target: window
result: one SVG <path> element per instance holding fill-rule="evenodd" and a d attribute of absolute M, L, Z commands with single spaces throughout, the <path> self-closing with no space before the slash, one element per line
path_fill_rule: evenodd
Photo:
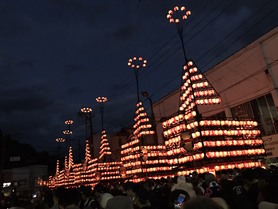
<path fill-rule="evenodd" d="M 268 94 L 250 101 L 239 105 L 232 108 L 231 109 L 232 116 L 235 118 L 242 119 L 252 119 L 256 120 L 259 124 L 262 134 L 263 135 L 269 135 L 273 134 L 278 133 L 278 114 L 272 97 L 270 93 Z"/>
<path fill-rule="evenodd" d="M 254 118 L 254 117 L 252 109 L 250 102 L 245 102 L 247 103 L 244 103 L 235 107 L 231 108 L 231 112 L 233 117 L 239 119 L 247 119 Z"/>
<path fill-rule="evenodd" d="M 226 116 L 225 111 L 222 111 L 222 112 L 215 114 L 211 116 L 210 117 L 210 118 L 215 119 L 226 119 Z"/>

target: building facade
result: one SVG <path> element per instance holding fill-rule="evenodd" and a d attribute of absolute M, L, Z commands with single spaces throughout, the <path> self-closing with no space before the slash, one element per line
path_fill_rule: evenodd
<path fill-rule="evenodd" d="M 24 192 L 28 191 L 35 192 L 37 188 L 38 189 L 39 185 L 38 184 L 38 180 L 43 177 L 47 177 L 48 175 L 48 166 L 46 165 L 33 165 L 29 166 L 13 168 L 9 170 L 4 170 L 4 185 L 3 185 L 5 190 L 16 189 L 17 192 Z"/>

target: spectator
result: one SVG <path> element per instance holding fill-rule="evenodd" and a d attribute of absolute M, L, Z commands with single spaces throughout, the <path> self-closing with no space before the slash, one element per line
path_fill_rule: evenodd
<path fill-rule="evenodd" d="M 258 203 L 265 202 L 273 203 L 274 204 L 278 204 L 278 186 L 276 182 L 276 184 L 272 182 L 273 183 L 268 184 L 263 186 L 259 193 L 258 198 Z"/>
<path fill-rule="evenodd" d="M 99 209 L 99 205 L 97 201 L 93 196 L 91 187 L 86 186 L 85 188 L 85 186 L 81 186 L 80 188 L 81 200 L 80 205 L 80 209 Z"/>
<path fill-rule="evenodd" d="M 153 209 L 153 207 L 151 207 L 151 204 L 150 199 L 148 195 L 148 191 L 143 188 L 141 188 L 136 191 L 136 197 L 134 201 L 135 204 L 138 208 L 143 209 Z"/>
<path fill-rule="evenodd" d="M 220 195 L 220 188 L 218 183 L 217 182 L 215 175 L 211 173 L 206 173 L 205 176 L 204 182 L 202 186 L 203 186 L 205 192 L 205 196 L 210 197 L 219 197 Z"/>
<path fill-rule="evenodd" d="M 229 209 L 229 207 L 227 203 L 223 198 L 219 197 L 212 197 L 211 199 L 221 206 L 223 209 Z"/>
<path fill-rule="evenodd" d="M 80 196 L 79 191 L 76 189 L 69 189 L 61 188 L 59 191 L 58 196 L 59 202 L 59 206 L 63 209 L 79 209 L 79 206 L 78 206 L 81 199 Z"/>
<path fill-rule="evenodd" d="M 107 203 L 112 197 L 113 199 L 113 195 L 109 193 L 103 193 L 101 196 L 100 201 L 100 205 L 101 209 L 105 209 L 107 205 Z"/>
<path fill-rule="evenodd" d="M 185 209 L 225 209 L 221 206 L 215 201 L 207 197 L 203 196 L 199 196 L 194 198 L 193 198 L 188 201 L 184 204 L 182 208 Z"/>
<path fill-rule="evenodd" d="M 133 204 L 131 200 L 129 200 L 131 199 L 125 196 L 119 195 L 114 197 L 113 197 L 110 199 L 108 201 L 105 209 L 133 209 Z"/>
<path fill-rule="evenodd" d="M 190 183 L 186 182 L 186 178 L 183 176 L 179 176 L 177 179 L 177 183 L 172 186 L 171 191 L 173 192 L 175 190 L 182 190 L 186 192 L 189 196 L 189 198 L 197 197 L 196 196 L 196 194 L 194 190 L 193 189 L 193 185 Z"/>
<path fill-rule="evenodd" d="M 132 182 L 126 182 L 124 186 L 126 191 L 127 197 L 128 197 L 132 200 L 134 208 L 138 208 L 137 207 L 135 203 L 135 200 L 137 196 L 136 192 L 138 191 L 139 187 L 139 185 Z"/>

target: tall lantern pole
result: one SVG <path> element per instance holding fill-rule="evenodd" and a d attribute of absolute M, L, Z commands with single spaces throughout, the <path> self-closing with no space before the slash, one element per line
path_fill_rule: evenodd
<path fill-rule="evenodd" d="M 87 134 L 87 129 L 88 123 L 89 121 L 89 126 L 90 134 L 89 141 L 92 157 L 93 159 L 94 157 L 94 148 L 93 133 L 92 116 L 92 108 L 88 107 L 85 107 L 81 108 L 81 111 L 85 117 L 86 133 L 86 138 L 88 137 Z"/>
<path fill-rule="evenodd" d="M 65 135 L 67 135 L 67 142 L 69 143 L 68 146 L 71 146 L 71 137 L 72 133 L 73 133 L 71 129 L 71 125 L 73 124 L 73 120 L 67 120 L 64 122 L 67 126 L 67 130 L 64 130 L 63 133 Z"/>
<path fill-rule="evenodd" d="M 173 10 L 169 10 L 167 15 L 167 19 L 169 19 L 169 22 L 175 24 L 178 32 L 179 37 L 182 44 L 183 54 L 184 54 L 185 62 L 189 61 L 188 60 L 186 55 L 184 43 L 183 36 L 183 29 L 185 21 L 188 17 L 189 16 L 191 15 L 191 11 L 187 10 L 186 7 L 182 6 L 182 7 L 175 6 Z"/>
<path fill-rule="evenodd" d="M 99 104 L 100 105 L 101 121 L 102 130 L 101 133 L 100 149 L 99 154 L 99 159 L 102 159 L 103 157 L 103 161 L 105 162 L 109 159 L 107 157 L 112 154 L 111 150 L 110 149 L 109 143 L 108 141 L 106 132 L 104 128 L 104 102 L 105 104 L 108 100 L 107 97 L 97 97 L 96 100 Z"/>
<path fill-rule="evenodd" d="M 158 138 L 156 128 L 156 124 L 154 112 L 153 107 L 153 102 L 151 97 L 150 97 L 148 92 L 146 91 L 142 92 L 141 93 L 144 98 L 145 97 L 149 100 L 151 112 L 151 120 L 152 128 L 155 133 L 154 134 L 154 141 L 155 145 L 158 145 Z"/>
<path fill-rule="evenodd" d="M 58 144 L 58 157 L 60 160 L 61 156 L 61 148 L 60 144 L 65 142 L 66 140 L 64 138 L 60 137 L 58 138 L 55 139 L 55 140 Z"/>
<path fill-rule="evenodd" d="M 133 57 L 128 60 L 128 66 L 129 66 L 133 69 L 134 69 L 135 76 L 136 80 L 137 94 L 137 102 L 139 102 L 139 69 L 147 66 L 147 60 L 146 60 L 141 57 Z"/>
<path fill-rule="evenodd" d="M 103 131 L 104 129 L 104 102 L 105 104 L 108 100 L 107 97 L 97 97 L 96 100 L 100 105 L 101 120 L 101 125 Z"/>
<path fill-rule="evenodd" d="M 137 89 L 137 99 L 136 110 L 134 120 L 135 121 L 133 134 L 135 138 L 140 139 L 140 144 L 144 146 L 144 135 L 151 135 L 155 132 L 149 129 L 152 129 L 152 124 L 149 123 L 149 118 L 148 118 L 142 103 L 139 98 L 139 69 L 143 68 L 147 66 L 147 60 L 146 60 L 141 57 L 133 57 L 128 60 L 128 66 L 129 66 L 133 69 L 134 69 L 136 81 Z"/>
<path fill-rule="evenodd" d="M 198 105 L 213 104 L 219 104 L 221 100 L 219 95 L 213 87 L 202 73 L 198 68 L 196 64 L 190 59 L 188 59 L 185 50 L 184 42 L 183 37 L 183 30 L 185 22 L 192 13 L 184 6 L 180 7 L 176 6 L 173 9 L 168 11 L 167 18 L 171 24 L 175 24 L 182 46 L 183 53 L 185 62 L 182 69 L 181 84 L 179 102 L 178 119 L 178 127 L 181 127 L 176 135 L 179 134 L 177 142 L 177 146 L 182 147 L 186 150 L 186 152 L 192 154 L 193 163 L 195 168 L 195 162 L 194 153 L 196 149 L 194 150 L 194 145 L 201 141 L 201 147 L 205 160 L 206 158 L 206 147 L 204 141 L 203 131 L 203 127 L 199 124 L 203 118 L 198 109 Z M 188 127 L 188 123 L 193 124 L 192 120 L 197 125 L 193 127 Z M 169 144 L 169 140 L 166 142 Z M 169 139 L 173 136 L 169 137 Z M 178 152 L 174 153 L 177 154 Z"/>

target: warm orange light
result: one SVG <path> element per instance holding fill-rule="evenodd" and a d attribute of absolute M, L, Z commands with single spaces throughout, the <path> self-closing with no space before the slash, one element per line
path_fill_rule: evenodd
<path fill-rule="evenodd" d="M 74 124 L 73 123 L 73 120 L 67 120 L 66 119 L 65 124 L 70 125 Z"/>
<path fill-rule="evenodd" d="M 88 113 L 92 112 L 92 108 L 88 107 L 83 107 L 82 109 L 81 107 L 81 112 L 84 113 Z"/>
<path fill-rule="evenodd" d="M 108 98 L 106 97 L 97 97 L 96 100 L 98 103 L 104 103 L 108 101 Z"/>
<path fill-rule="evenodd" d="M 70 130 L 65 130 L 64 129 L 63 134 L 67 135 L 71 135 L 73 132 Z"/>
<path fill-rule="evenodd" d="M 62 143 L 66 141 L 65 140 L 64 138 L 56 138 L 56 142 L 58 143 Z"/>
<path fill-rule="evenodd" d="M 186 7 L 184 7 L 184 6 L 180 8 L 177 6 L 175 6 L 173 10 L 169 10 L 167 15 L 167 19 L 169 19 L 169 22 L 172 23 L 180 23 L 182 19 L 183 20 L 186 20 L 191 14 L 190 10 L 186 11 Z M 177 14 L 178 13 L 180 14 Z"/>
<path fill-rule="evenodd" d="M 140 69 L 142 67 L 146 67 L 147 65 L 147 60 L 146 60 L 141 57 L 137 58 L 138 57 L 133 57 L 133 59 L 129 59 L 128 62 L 128 66 L 132 67 L 130 68 Z"/>

